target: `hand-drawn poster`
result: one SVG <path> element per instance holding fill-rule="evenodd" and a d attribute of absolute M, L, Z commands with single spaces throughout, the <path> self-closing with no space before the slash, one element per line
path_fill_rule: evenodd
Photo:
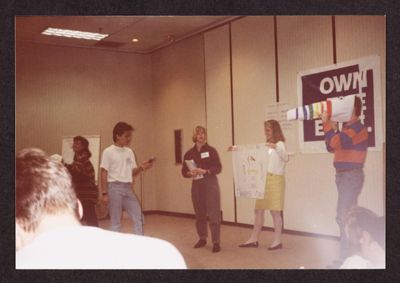
<path fill-rule="evenodd" d="M 232 152 L 233 172 L 234 176 L 235 190 L 236 197 L 243 197 L 260 199 L 264 198 L 264 192 L 268 162 L 268 151 L 265 144 L 256 144 L 254 145 L 239 145 L 235 146 Z"/>

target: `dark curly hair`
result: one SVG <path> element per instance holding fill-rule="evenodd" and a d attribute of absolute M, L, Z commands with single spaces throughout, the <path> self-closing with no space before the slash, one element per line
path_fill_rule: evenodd
<path fill-rule="evenodd" d="M 80 136 L 76 136 L 73 138 L 73 142 L 79 141 L 79 143 L 80 141 L 83 147 L 84 147 L 82 151 L 85 152 L 89 159 L 92 155 L 89 149 L 89 141 L 84 137 Z"/>

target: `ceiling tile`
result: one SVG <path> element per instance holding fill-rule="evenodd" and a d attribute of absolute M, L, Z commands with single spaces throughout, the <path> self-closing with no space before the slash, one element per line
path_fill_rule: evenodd
<path fill-rule="evenodd" d="M 22 40 L 31 41 L 39 43 L 69 46 L 77 46 L 115 50 L 145 53 L 165 45 L 169 42 L 168 37 L 170 34 L 174 39 L 178 39 L 194 33 L 212 25 L 232 17 L 224 16 L 34 16 L 22 17 L 18 16 L 16 19 L 16 40 Z M 49 27 L 94 32 L 111 34 L 100 42 L 89 40 L 42 35 L 41 32 Z M 136 43 L 131 42 L 134 37 L 140 40 Z"/>

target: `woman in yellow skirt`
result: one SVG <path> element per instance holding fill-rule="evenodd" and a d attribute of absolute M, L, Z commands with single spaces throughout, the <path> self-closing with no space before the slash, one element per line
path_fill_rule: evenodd
<path fill-rule="evenodd" d="M 274 250 L 282 248 L 281 236 L 282 232 L 282 214 L 284 203 L 285 181 L 285 166 L 288 159 L 284 143 L 285 139 L 279 123 L 275 120 L 269 120 L 264 122 L 264 130 L 266 137 L 266 146 L 269 156 L 267 175 L 265 188 L 264 199 L 257 199 L 255 206 L 255 221 L 251 236 L 248 241 L 238 246 L 244 248 L 251 247 L 258 248 L 258 239 L 264 223 L 264 211 L 269 209 L 273 219 L 274 227 L 274 240 L 268 249 L 270 250 Z"/>

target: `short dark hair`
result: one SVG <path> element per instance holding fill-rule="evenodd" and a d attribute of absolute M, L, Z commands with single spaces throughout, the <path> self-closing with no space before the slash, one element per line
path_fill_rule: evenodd
<path fill-rule="evenodd" d="M 282 130 L 278 121 L 274 120 L 271 119 L 264 122 L 264 126 L 269 125 L 272 129 L 272 142 L 274 143 L 278 143 L 276 142 L 280 141 L 284 142 L 285 140 Z"/>
<path fill-rule="evenodd" d="M 360 239 L 361 239 L 363 231 L 368 232 L 375 242 L 376 241 L 384 250 L 385 246 L 385 224 L 384 217 L 380 217 L 372 211 L 366 208 L 357 206 L 350 209 L 346 215 L 345 220 L 345 225 L 350 245 L 350 248 L 354 254 L 361 251 Z"/>
<path fill-rule="evenodd" d="M 71 183 L 71 178 L 65 166 L 61 162 L 54 161 L 41 150 L 36 148 L 30 148 L 19 151 L 16 158 L 16 220 L 25 231 L 35 231 L 42 219 L 44 215 L 56 214 L 64 211 L 76 216 L 79 220 L 78 204 L 78 200 Z"/>
<path fill-rule="evenodd" d="M 85 137 L 81 136 L 76 136 L 73 138 L 73 142 L 79 141 L 84 146 L 83 151 L 87 153 L 89 159 L 91 157 L 91 153 L 89 149 L 89 142 Z"/>
<path fill-rule="evenodd" d="M 356 96 L 355 95 L 354 106 L 354 113 L 357 117 L 361 116 L 362 108 L 362 102 L 360 97 Z"/>
<path fill-rule="evenodd" d="M 134 131 L 134 128 L 130 125 L 124 122 L 119 122 L 114 126 L 113 131 L 113 141 L 116 142 L 117 136 L 117 135 L 121 135 L 125 132 L 130 131 Z"/>

